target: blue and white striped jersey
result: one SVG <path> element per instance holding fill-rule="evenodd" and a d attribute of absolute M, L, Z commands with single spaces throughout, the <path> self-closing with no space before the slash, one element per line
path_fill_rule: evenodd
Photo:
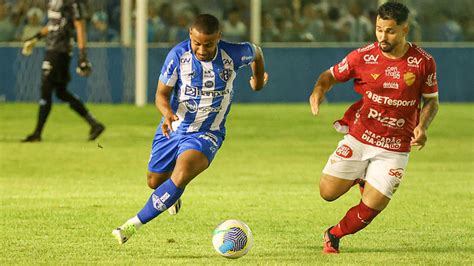
<path fill-rule="evenodd" d="M 189 39 L 174 47 L 168 54 L 159 78 L 165 85 L 174 87 L 170 102 L 173 112 L 180 118 L 172 124 L 173 130 L 179 134 L 208 131 L 216 131 L 225 136 L 225 121 L 231 105 L 234 90 L 233 86 L 237 70 L 242 67 L 251 63 L 255 58 L 255 46 L 250 43 L 231 43 L 220 40 L 217 46 L 217 52 L 213 60 L 206 62 L 197 59 L 191 49 L 191 44 Z"/>

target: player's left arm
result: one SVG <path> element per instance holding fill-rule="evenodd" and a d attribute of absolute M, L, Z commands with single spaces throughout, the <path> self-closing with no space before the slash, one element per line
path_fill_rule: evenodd
<path fill-rule="evenodd" d="M 265 71 L 265 63 L 263 53 L 260 47 L 256 45 L 254 45 L 255 51 L 255 58 L 253 62 L 251 64 L 252 73 L 252 77 L 250 79 L 250 84 L 251 88 L 255 91 L 260 91 L 266 84 L 268 80 L 268 75 Z"/>
<path fill-rule="evenodd" d="M 78 65 L 76 69 L 76 71 L 79 75 L 84 76 L 88 76 L 91 74 L 92 70 L 92 66 L 88 60 L 87 56 L 87 52 L 86 48 L 87 42 L 86 28 L 85 21 L 82 19 L 75 19 L 73 23 L 75 27 L 77 36 L 77 44 L 79 51 L 79 56 Z"/>
<path fill-rule="evenodd" d="M 427 139 L 427 135 L 426 131 L 436 115 L 438 111 L 439 107 L 439 100 L 437 95 L 433 97 L 423 97 L 423 106 L 420 115 L 420 119 L 418 124 L 415 128 L 413 132 L 413 136 L 410 144 L 412 146 L 418 146 L 418 150 L 421 150 L 425 146 Z"/>

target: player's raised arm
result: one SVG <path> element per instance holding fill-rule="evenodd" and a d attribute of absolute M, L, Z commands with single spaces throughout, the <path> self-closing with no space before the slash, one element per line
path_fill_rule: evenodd
<path fill-rule="evenodd" d="M 313 115 L 318 115 L 319 111 L 319 107 L 320 103 L 324 100 L 325 94 L 331 89 L 334 84 L 338 83 L 338 82 L 333 76 L 329 69 L 325 71 L 325 72 L 321 73 L 315 85 L 312 93 L 309 99 L 310 104 Z"/>
<path fill-rule="evenodd" d="M 256 51 L 255 60 L 251 63 L 252 75 L 250 82 L 251 88 L 255 91 L 260 91 L 266 84 L 268 80 L 268 75 L 265 71 L 265 65 L 263 53 L 260 47 L 255 45 L 255 53 Z"/>
<path fill-rule="evenodd" d="M 170 98 L 173 87 L 165 85 L 160 79 L 157 88 L 155 98 L 155 106 L 163 116 L 164 120 L 161 128 L 163 135 L 169 138 L 169 134 L 173 131 L 172 122 L 178 120 L 177 114 L 174 114 L 170 105 Z"/>
<path fill-rule="evenodd" d="M 411 141 L 410 146 L 419 146 L 418 150 L 421 150 L 425 145 L 427 140 L 427 136 L 426 132 L 429 126 L 433 120 L 437 113 L 439 108 L 439 100 L 437 96 L 435 97 L 423 97 L 423 101 L 424 101 L 420 116 L 420 120 L 418 124 L 415 128 L 413 132 L 414 135 Z"/>

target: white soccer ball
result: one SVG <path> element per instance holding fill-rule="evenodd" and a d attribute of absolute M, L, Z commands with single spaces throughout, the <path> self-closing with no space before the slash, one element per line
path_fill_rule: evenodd
<path fill-rule="evenodd" d="M 252 233 L 250 229 L 244 222 L 237 220 L 226 220 L 218 225 L 215 229 L 213 235 L 213 245 L 216 251 L 221 255 L 227 258 L 239 258 L 247 254 L 252 246 L 253 242 L 253 238 Z"/>

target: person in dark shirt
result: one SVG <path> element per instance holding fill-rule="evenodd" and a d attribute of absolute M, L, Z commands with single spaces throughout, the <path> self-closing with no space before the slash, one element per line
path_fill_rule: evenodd
<path fill-rule="evenodd" d="M 105 129 L 104 125 L 96 120 L 86 108 L 79 98 L 67 90 L 67 85 L 70 80 L 69 68 L 73 46 L 74 29 L 77 35 L 77 44 L 79 51 L 79 56 L 78 65 L 75 71 L 82 76 L 89 76 L 92 70 L 91 65 L 87 60 L 86 45 L 86 31 L 84 19 L 85 9 L 83 2 L 76 0 L 55 1 L 51 0 L 48 5 L 48 23 L 34 36 L 26 41 L 23 46 L 22 53 L 26 56 L 30 55 L 36 43 L 45 36 L 46 40 L 46 51 L 44 60 L 42 66 L 42 74 L 41 97 L 39 103 L 39 110 L 37 124 L 34 132 L 21 141 L 24 142 L 37 142 L 41 141 L 41 135 L 52 105 L 52 95 L 54 91 L 57 97 L 63 101 L 68 102 L 71 108 L 87 121 L 91 127 L 88 140 L 95 140 Z"/>

